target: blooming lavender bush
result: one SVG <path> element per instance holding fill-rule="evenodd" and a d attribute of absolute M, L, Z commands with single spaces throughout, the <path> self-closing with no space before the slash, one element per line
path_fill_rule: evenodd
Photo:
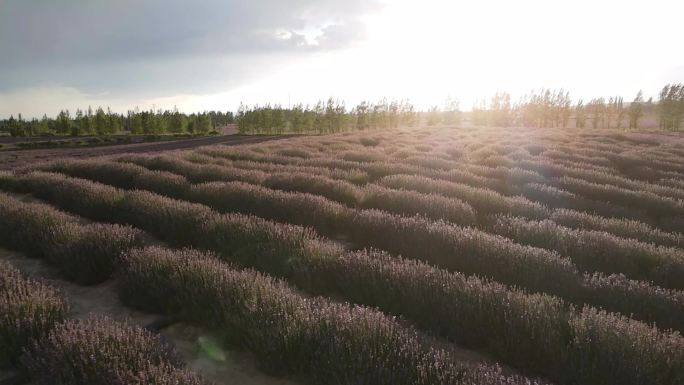
<path fill-rule="evenodd" d="M 44 204 L 36 203 L 29 204 L 21 201 L 17 198 L 1 193 L 0 198 L 0 242 L 3 246 L 17 250 L 20 250 L 28 256 L 41 258 L 46 256 L 46 244 L 54 244 L 54 239 L 67 239 L 69 224 L 75 223 L 75 218 Z"/>
<path fill-rule="evenodd" d="M 588 272 L 621 273 L 631 278 L 649 280 L 667 288 L 684 289 L 684 251 L 676 248 L 659 247 L 632 239 L 622 238 L 602 231 L 572 229 L 558 225 L 551 220 L 533 221 L 507 216 L 500 216 L 492 228 L 494 232 L 511 238 L 519 242 L 556 251 L 562 255 L 570 257 L 581 270 Z"/>
<path fill-rule="evenodd" d="M 24 365 L 29 369 L 31 377 L 41 384 L 87 385 L 100 384 L 104 385 L 125 384 L 148 384 L 169 385 L 181 383 L 193 385 L 205 383 L 197 377 L 183 370 L 181 361 L 171 347 L 163 343 L 160 338 L 141 328 L 118 322 L 106 317 L 93 317 L 83 320 L 68 320 L 51 331 L 47 337 L 35 343 L 23 359 Z"/>
<path fill-rule="evenodd" d="M 152 234 L 174 245 L 181 245 L 192 244 L 202 237 L 211 218 L 218 214 L 206 206 L 169 198 L 145 191 L 136 191 L 125 191 L 125 198 L 118 207 L 122 223 L 126 223 L 148 231 Z"/>
<path fill-rule="evenodd" d="M 111 185 L 133 188 L 141 173 L 145 169 L 129 164 L 124 164 L 100 160 L 89 160 L 85 161 L 79 160 L 58 160 L 56 161 L 47 163 L 39 166 L 39 169 L 44 171 L 65 174 L 79 178 L 105 180 L 109 181 Z"/>
<path fill-rule="evenodd" d="M 569 209 L 595 215 L 599 215 L 605 217 L 615 217 L 642 221 L 648 217 L 647 210 L 632 206 L 632 207 L 623 206 L 611 201 L 593 200 L 567 191 L 550 185 L 537 183 L 530 183 L 521 187 L 521 194 L 527 198 L 544 204 L 555 209 Z"/>
<path fill-rule="evenodd" d="M 451 270 L 491 277 L 503 283 L 522 286 L 531 290 L 553 293 L 569 293 L 577 287 L 579 279 L 575 268 L 569 260 L 546 250 L 519 245 L 505 238 L 492 235 L 474 228 L 460 227 L 442 222 L 433 222 L 418 218 L 404 218 L 373 210 L 366 210 L 356 215 L 348 226 L 350 238 L 356 243 L 366 247 L 373 247 L 425 261 Z"/>
<path fill-rule="evenodd" d="M 234 183 L 214 183 L 196 186 L 190 195 L 206 203 L 211 203 L 228 211 L 235 209 L 263 215 L 275 219 L 299 217 L 301 221 L 318 220 L 345 232 L 355 242 L 363 246 L 381 248 L 393 252 L 429 261 L 450 269 L 494 277 L 502 282 L 553 293 L 564 293 L 578 285 L 579 280 L 573 266 L 552 253 L 539 249 L 527 248 L 472 228 L 461 228 L 443 223 L 426 221 L 418 218 L 402 218 L 378 211 L 363 211 L 350 213 L 343 207 L 338 207 L 323 199 L 303 194 L 281 192 Z M 126 193 L 126 198 L 119 203 L 119 215 L 125 216 L 125 222 L 146 229 L 155 229 L 155 234 L 181 245 L 195 245 L 213 242 L 214 237 L 207 237 L 206 233 L 215 227 L 217 215 L 207 207 L 169 199 L 153 194 L 135 191 Z M 80 180 L 75 179 L 65 183 L 79 184 Z M 527 260 L 528 262 L 510 263 L 511 260 Z M 530 275 L 530 269 L 539 273 Z M 556 279 L 550 279 L 550 274 L 554 275 Z M 322 224 L 316 227 L 326 229 Z"/>
<path fill-rule="evenodd" d="M 552 373 L 562 356 L 568 333 L 567 321 L 570 315 L 571 308 L 560 299 L 546 295 L 530 294 L 511 289 L 501 284 L 438 269 L 421 262 L 397 258 L 378 251 L 361 251 L 347 253 L 332 257 L 314 257 L 299 263 L 291 281 L 310 292 L 323 295 L 340 296 L 355 303 L 375 306 L 390 314 L 400 315 L 435 334 L 470 348 L 486 351 L 514 366 L 537 373 Z"/>
<path fill-rule="evenodd" d="M 41 172 L 30 172 L 28 173 L 15 175 L 7 185 L 3 187 L 24 193 L 30 193 L 41 199 L 46 200 L 58 205 L 64 209 L 96 220 L 107 221 L 114 221 L 117 216 L 117 205 L 123 198 L 123 192 L 113 187 L 92 182 L 82 179 L 69 179 L 60 174 Z"/>
<path fill-rule="evenodd" d="M 298 175 L 303 174 L 315 176 L 322 176 L 336 180 L 343 180 L 358 186 L 366 184 L 369 177 L 367 173 L 359 169 L 347 169 L 329 168 L 318 166 L 287 165 L 272 163 L 266 163 L 243 160 L 227 161 L 220 158 L 213 158 L 209 157 L 210 160 L 202 162 L 201 164 L 209 162 L 231 167 L 247 170 L 255 170 L 266 172 L 269 178 L 273 177 L 277 179 L 282 177 L 288 180 L 287 175 Z M 203 155 L 198 152 L 190 152 L 186 157 L 198 155 Z M 231 162 L 228 164 L 219 162 Z M 342 194 L 348 195 L 347 192 Z"/>
<path fill-rule="evenodd" d="M 466 202 L 457 199 L 449 198 L 434 194 L 424 194 L 419 192 L 402 190 L 395 190 L 376 185 L 368 185 L 363 191 L 363 197 L 360 203 L 360 207 L 368 209 L 376 209 L 402 215 L 422 215 L 431 219 L 442 220 L 461 225 L 473 225 L 476 221 L 476 211 Z"/>
<path fill-rule="evenodd" d="M 438 337 L 479 351 L 525 373 L 544 375 L 560 383 L 609 383 L 612 376 L 627 384 L 679 382 L 681 336 L 662 331 L 670 327 L 681 331 L 681 292 L 673 289 L 681 279 L 681 252 L 677 237 L 684 221 L 675 216 L 684 168 L 677 164 L 684 152 L 675 145 L 641 138 L 548 131 L 433 129 L 385 132 L 377 144 L 365 147 L 356 133 L 320 138 L 295 138 L 258 146 L 204 148 L 182 154 L 154 156 L 127 155 L 112 161 L 73 162 L 57 171 L 128 189 L 143 189 L 163 195 L 106 188 L 115 199 L 99 195 L 103 185 L 52 174 L 0 174 L 0 187 L 28 192 L 35 188 L 38 196 L 83 216 L 137 226 L 175 246 L 192 246 L 216 252 L 216 258 L 193 253 L 170 260 L 167 250 L 154 265 L 123 277 L 122 299 L 142 309 L 182 315 L 183 319 L 227 330 L 228 338 L 250 348 L 271 371 L 304 376 L 315 382 L 370 383 L 396 382 L 437 383 L 448 378 L 455 382 L 500 383 L 506 379 L 493 369 L 450 364 L 443 340 L 432 340 L 406 326 L 408 322 Z M 304 297 L 281 282 L 253 273 L 243 276 L 221 270 L 224 261 L 282 278 L 308 292 Z M 378 247 L 393 253 L 349 252 L 301 226 L 311 226 L 318 234 L 344 239 L 347 248 Z M 305 297 L 314 294 L 376 307 L 385 314 L 324 299 Z M 472 228 L 453 225 L 469 218 L 464 202 L 478 214 Z M 385 211 L 360 210 L 358 191 L 370 191 L 365 204 Z M 491 227 L 499 214 L 521 216 L 513 220 Z M 628 275 L 580 274 L 577 270 L 622 272 Z M 618 311 L 631 319 L 598 311 Z M 404 217 L 392 214 L 421 214 L 427 217 Z M 596 307 L 580 312 L 575 309 L 586 304 Z M 494 236 L 494 230 L 514 239 Z M 451 377 L 452 369 L 466 376 Z M 444 365 L 433 373 L 430 365 Z M 51 184 L 59 185 L 50 196 Z"/>
<path fill-rule="evenodd" d="M 301 192 L 319 195 L 331 200 L 353 206 L 357 204 L 363 194 L 360 188 L 349 182 L 315 174 L 292 171 L 295 172 L 281 173 L 272 173 L 261 183 L 266 187 L 279 190 L 295 192 Z"/>
<path fill-rule="evenodd" d="M 598 384 L 680 384 L 684 382 L 684 338 L 678 333 L 663 333 L 656 328 L 627 318 L 590 308 L 585 308 L 570 320 L 571 330 L 570 359 L 571 365 L 566 375 L 571 382 Z"/>
<path fill-rule="evenodd" d="M 66 278 L 81 284 L 97 284 L 109 278 L 115 269 L 120 254 L 127 249 L 142 245 L 142 233 L 132 228 L 108 224 L 82 224 L 74 217 L 69 216 L 47 205 L 36 203 L 26 203 L 5 194 L 0 194 L 0 212 L 4 220 L 0 223 L 0 244 L 21 251 L 30 256 L 44 258 L 59 268 Z"/>
<path fill-rule="evenodd" d="M 49 262 L 59 267 L 63 275 L 68 279 L 83 285 L 95 284 L 105 281 L 114 273 L 118 265 L 121 253 L 135 247 L 141 246 L 143 242 L 142 232 L 131 227 L 107 224 L 91 224 L 83 226 L 78 226 L 74 224 L 68 232 L 70 240 L 52 245 L 53 247 L 45 252 Z"/>
<path fill-rule="evenodd" d="M 44 338 L 55 324 L 63 320 L 68 310 L 67 304 L 55 289 L 40 282 L 24 278 L 18 270 L 8 263 L 0 261 L 0 368 L 12 365 L 17 365 L 23 349 L 28 347 L 34 340 Z"/>
<path fill-rule="evenodd" d="M 167 311 L 180 313 L 183 318 L 217 327 L 222 326 L 232 332 L 235 338 L 259 357 L 262 364 L 274 373 L 288 373 L 307 377 L 314 383 L 326 384 L 334 377 L 339 383 L 360 384 L 443 384 L 464 383 L 480 378 L 489 378 L 490 383 L 529 383 L 529 379 L 503 377 L 493 368 L 488 368 L 484 376 L 482 371 L 456 362 L 448 352 L 431 346 L 426 337 L 375 310 L 339 304 L 321 298 L 307 299 L 280 282 L 254 272 L 233 270 L 214 258 L 191 251 L 176 252 L 156 247 L 133 251 L 127 255 L 121 286 L 124 298 L 132 298 L 131 293 L 138 291 L 136 304 L 156 308 L 159 301 L 163 302 Z"/>
<path fill-rule="evenodd" d="M 478 188 L 462 184 L 440 180 L 435 180 L 427 177 L 407 175 L 391 175 L 381 179 L 377 182 L 384 186 L 397 189 L 405 189 L 429 193 L 434 193 L 463 200 L 472 206 L 481 215 L 497 213 L 506 213 L 531 218 L 540 218 L 548 216 L 548 211 L 544 206 L 521 197 L 507 197 L 488 189 Z"/>
<path fill-rule="evenodd" d="M 82 161 L 67 161 L 61 160 L 56 162 L 46 164 L 40 168 L 45 170 L 62 173 L 73 177 L 82 178 L 126 189 L 146 189 L 163 195 L 176 196 L 183 195 L 183 192 L 189 188 L 189 183 L 184 177 L 165 171 L 151 171 L 143 167 L 129 163 L 96 160 Z"/>
<path fill-rule="evenodd" d="M 577 229 L 604 231 L 620 237 L 631 238 L 648 243 L 652 243 L 663 246 L 670 246 L 682 248 L 684 245 L 684 234 L 666 232 L 658 229 L 650 225 L 639 221 L 620 218 L 608 218 L 568 209 L 555 209 L 549 218 L 560 225 Z"/>
<path fill-rule="evenodd" d="M 179 157 L 167 156 L 157 156 L 153 157 L 145 156 L 129 156 L 120 157 L 118 161 L 128 162 L 142 166 L 149 169 L 156 170 L 165 171 L 184 176 L 192 183 L 199 183 L 219 181 L 240 181 L 252 183 L 260 183 L 266 177 L 265 173 L 254 170 L 245 170 L 229 168 L 214 164 L 199 164 L 191 162 Z"/>
<path fill-rule="evenodd" d="M 621 176 L 615 174 L 614 170 L 609 169 L 596 169 L 592 165 L 584 163 L 579 163 L 574 165 L 554 163 L 550 161 L 527 161 L 522 164 L 528 167 L 535 167 L 542 168 L 547 176 L 554 177 L 558 177 L 567 176 L 583 180 L 591 183 L 611 185 L 628 190 L 639 191 L 647 191 L 659 195 L 676 199 L 684 199 L 684 190 L 679 188 L 650 183 L 632 179 Z"/>
<path fill-rule="evenodd" d="M 222 212 L 236 212 L 247 214 L 256 215 L 263 218 L 300 225 L 311 226 L 323 233 L 334 233 L 352 212 L 344 205 L 310 194 L 285 192 L 239 182 L 215 182 L 193 186 L 188 198 L 193 201 L 208 205 Z"/>
<path fill-rule="evenodd" d="M 608 200 L 617 202 L 624 205 L 641 207 L 648 210 L 649 214 L 653 216 L 664 216 L 681 215 L 684 211 L 684 204 L 681 200 L 668 197 L 661 196 L 649 191 L 634 191 L 611 185 L 594 183 L 579 179 L 565 176 L 554 180 L 560 187 L 573 193 L 581 195 L 591 199 Z"/>
<path fill-rule="evenodd" d="M 663 330 L 672 329 L 684 334 L 684 292 L 679 290 L 669 290 L 645 281 L 630 280 L 623 275 L 604 275 L 595 273 L 586 275 L 583 286 L 584 291 L 581 301 L 609 311 L 627 315 L 650 324 L 654 323 Z"/>

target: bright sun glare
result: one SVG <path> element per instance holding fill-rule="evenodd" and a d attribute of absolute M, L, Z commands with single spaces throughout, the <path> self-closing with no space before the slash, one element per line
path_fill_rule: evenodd
<path fill-rule="evenodd" d="M 655 41 L 643 32 L 645 28 L 654 28 L 653 20 L 674 17 L 670 14 L 663 16 L 662 4 L 654 4 L 644 10 L 635 2 L 606 1 L 599 4 L 586 0 L 570 3 L 547 2 L 532 0 L 515 2 L 492 0 L 473 2 L 388 0 L 380 10 L 364 19 L 367 38 L 356 46 L 342 51 L 317 55 L 294 63 L 239 89 L 195 100 L 196 105 L 237 105 L 241 101 L 251 104 L 264 102 L 264 95 L 270 95 L 270 102 L 286 105 L 292 100 L 310 102 L 329 96 L 339 97 L 352 104 L 364 99 L 395 98 L 409 98 L 419 108 L 440 105 L 449 97 L 460 99 L 462 108 L 469 109 L 474 102 L 500 91 L 507 91 L 516 97 L 544 87 L 569 90 L 579 97 L 591 98 L 612 92 L 630 97 L 642 88 L 647 95 L 654 94 L 675 68 L 666 63 L 684 63 L 684 52 L 667 48 L 668 40 Z M 649 58 L 655 55 L 666 56 L 660 70 L 644 71 L 654 63 Z M 600 16 L 619 8 L 622 17 L 607 21 Z M 678 23 L 656 23 L 666 36 Z M 642 28 L 629 28 L 638 20 Z M 640 54 L 630 55 L 636 45 Z M 580 25 L 593 28 L 576 28 Z"/>

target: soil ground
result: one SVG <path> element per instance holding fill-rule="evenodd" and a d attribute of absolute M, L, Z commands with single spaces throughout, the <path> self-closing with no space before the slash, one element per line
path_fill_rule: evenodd
<path fill-rule="evenodd" d="M 281 135 L 265 136 L 243 135 L 224 135 L 218 136 L 170 141 L 128 144 L 120 145 L 73 148 L 17 150 L 0 152 L 0 170 L 12 169 L 59 158 L 87 158 L 108 155 L 115 155 L 129 153 L 153 153 L 181 149 L 188 149 L 202 146 L 219 144 L 230 145 L 248 144 L 281 139 L 289 137 Z"/>

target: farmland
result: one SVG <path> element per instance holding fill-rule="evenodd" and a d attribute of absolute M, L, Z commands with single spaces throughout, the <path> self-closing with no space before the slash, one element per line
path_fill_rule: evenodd
<path fill-rule="evenodd" d="M 42 163 L 24 162 L 0 173 L 0 247 L 8 251 L 0 253 L 0 365 L 15 383 L 102 384 L 171 384 L 247 383 L 256 384 L 684 384 L 684 137 L 675 133 L 644 133 L 604 130 L 430 127 L 363 131 L 155 151 L 112 152 L 88 159 L 56 158 Z M 220 368 L 234 351 L 259 375 L 233 383 Z M 179 336 L 178 329 L 196 331 L 192 338 Z M 112 304 L 102 311 L 97 298 Z M 81 302 L 84 292 L 95 298 Z"/>

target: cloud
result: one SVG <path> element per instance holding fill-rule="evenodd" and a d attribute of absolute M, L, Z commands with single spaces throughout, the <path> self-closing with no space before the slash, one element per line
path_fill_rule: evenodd
<path fill-rule="evenodd" d="M 284 61 L 290 62 L 318 52 L 345 48 L 365 38 L 360 18 L 379 10 L 381 6 L 377 1 L 349 0 L 291 0 L 286 2 L 278 0 L 144 0 L 61 0 L 0 0 L 0 90 L 46 86 L 73 87 L 88 93 L 109 92 L 120 94 L 143 92 L 159 94 L 214 91 L 240 83 Z"/>
<path fill-rule="evenodd" d="M 364 23 L 359 20 L 354 20 L 350 22 L 334 24 L 329 25 L 323 28 L 320 35 L 316 38 L 316 42 L 319 46 L 333 48 L 340 48 L 352 43 L 359 41 L 364 40 L 366 35 L 366 27 Z"/>

